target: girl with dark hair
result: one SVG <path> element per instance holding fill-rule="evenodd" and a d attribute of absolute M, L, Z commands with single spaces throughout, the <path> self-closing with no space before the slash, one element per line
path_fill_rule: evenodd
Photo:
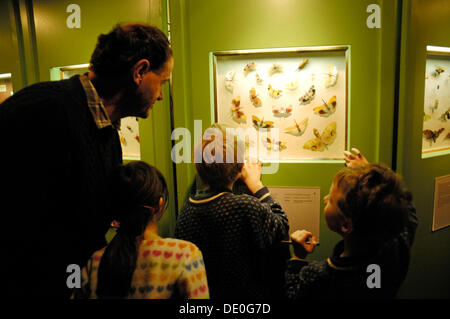
<path fill-rule="evenodd" d="M 135 161 L 119 167 L 113 176 L 111 185 L 113 190 L 114 216 L 120 224 L 117 234 L 106 247 L 94 253 L 82 273 L 82 296 L 90 298 L 134 298 L 163 299 L 176 297 L 185 298 L 209 298 L 209 292 L 202 254 L 200 250 L 193 244 L 186 241 L 158 236 L 158 228 L 157 223 L 161 217 L 168 203 L 168 192 L 166 182 L 162 174 L 156 168 L 141 161 Z"/>

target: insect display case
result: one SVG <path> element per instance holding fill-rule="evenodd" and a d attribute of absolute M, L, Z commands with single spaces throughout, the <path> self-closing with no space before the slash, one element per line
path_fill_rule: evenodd
<path fill-rule="evenodd" d="M 422 158 L 446 154 L 450 154 L 450 48 L 443 47 L 427 46 L 427 54 L 425 76 L 424 106 L 422 140 Z"/>
<path fill-rule="evenodd" d="M 348 74 L 349 46 L 315 47 L 223 51 L 211 53 L 214 109 L 215 120 L 224 127 L 241 128 L 249 138 L 248 142 L 254 146 L 260 159 L 267 162 L 291 162 L 323 160 L 342 160 L 344 151 L 347 147 L 348 125 Z"/>
<path fill-rule="evenodd" d="M 11 77 L 11 73 L 2 73 L 4 74 L 0 74 L 0 103 L 1 103 L 13 94 L 13 89 Z"/>
<path fill-rule="evenodd" d="M 140 160 L 140 146 L 139 125 L 137 117 L 127 117 L 121 119 L 120 131 L 118 131 L 121 144 L 122 148 L 123 158 L 126 160 Z M 61 80 L 68 79 L 73 76 L 79 74 L 83 74 L 89 71 L 89 64 L 80 64 L 78 65 L 73 65 L 57 67 L 51 68 L 50 72 L 52 80 Z"/>

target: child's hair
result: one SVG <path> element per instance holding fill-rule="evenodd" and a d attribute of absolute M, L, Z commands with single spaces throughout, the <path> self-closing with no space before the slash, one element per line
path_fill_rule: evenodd
<path fill-rule="evenodd" d="M 127 296 L 130 288 L 133 274 L 136 267 L 137 252 L 145 230 L 154 213 L 159 211 L 160 198 L 163 198 L 163 209 L 167 207 L 169 195 L 165 178 L 158 169 L 142 161 L 135 161 L 119 166 L 112 176 L 111 183 L 113 197 L 114 217 L 121 223 L 116 235 L 105 250 L 99 266 L 97 292 L 98 298 L 123 298 Z M 153 212 L 148 207 L 155 208 Z"/>
<path fill-rule="evenodd" d="M 201 152 L 201 162 L 195 164 L 196 170 L 202 181 L 208 185 L 212 189 L 220 190 L 226 188 L 237 179 L 236 178 L 243 168 L 243 162 L 244 151 L 241 144 L 235 135 L 227 136 L 226 130 L 217 124 L 215 124 L 204 133 L 209 132 L 211 137 L 210 139 L 202 139 L 202 143 L 196 147 L 195 152 Z M 220 154 L 216 154 L 216 150 L 223 152 Z"/>
<path fill-rule="evenodd" d="M 383 239 L 399 233 L 403 228 L 406 222 L 408 214 L 408 210 L 412 199 L 412 194 L 403 187 L 401 177 L 383 164 L 367 164 L 369 165 L 345 168 L 338 172 L 334 179 L 334 184 L 341 191 L 342 197 L 338 200 L 337 204 L 342 213 L 352 221 L 353 234 L 362 237 L 376 239 Z"/>

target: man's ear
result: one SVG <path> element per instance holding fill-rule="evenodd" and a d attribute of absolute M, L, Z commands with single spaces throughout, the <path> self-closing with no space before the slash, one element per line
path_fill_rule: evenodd
<path fill-rule="evenodd" d="M 134 65 L 132 70 L 133 80 L 139 86 L 143 78 L 143 75 L 149 71 L 150 69 L 150 62 L 146 59 L 141 59 Z"/>

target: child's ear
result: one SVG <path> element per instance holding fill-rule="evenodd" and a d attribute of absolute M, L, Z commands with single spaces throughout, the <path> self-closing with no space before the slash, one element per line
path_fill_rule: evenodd
<path fill-rule="evenodd" d="M 350 219 L 346 218 L 345 218 L 344 222 L 341 225 L 341 233 L 345 235 L 347 235 L 351 234 L 353 229 L 352 225 L 352 221 Z"/>

